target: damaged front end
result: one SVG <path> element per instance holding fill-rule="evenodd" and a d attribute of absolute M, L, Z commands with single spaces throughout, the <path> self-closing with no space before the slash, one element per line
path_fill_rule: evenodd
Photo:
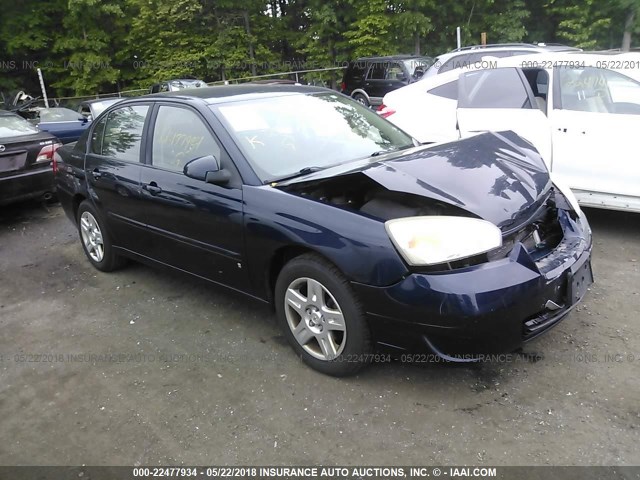
<path fill-rule="evenodd" d="M 353 286 L 366 308 L 374 335 L 380 343 L 404 349 L 429 350 L 450 360 L 488 353 L 511 351 L 556 325 L 584 295 L 593 280 L 590 263 L 591 234 L 588 222 L 577 206 L 551 181 L 542 161 L 515 134 L 483 134 L 464 141 L 405 153 L 392 159 L 381 159 L 338 174 L 317 174 L 275 186 L 289 193 L 385 222 L 399 218 L 443 216 L 484 220 L 500 228 L 501 245 L 486 252 L 435 264 L 407 264 L 408 274 L 392 286 L 373 286 L 353 281 Z"/>

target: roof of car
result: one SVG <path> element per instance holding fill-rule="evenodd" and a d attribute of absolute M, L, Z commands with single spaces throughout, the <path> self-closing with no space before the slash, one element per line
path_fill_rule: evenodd
<path fill-rule="evenodd" d="M 463 52 L 472 50 L 493 49 L 526 49 L 552 51 L 579 51 L 582 49 L 561 44 L 553 43 L 505 43 L 503 44 L 473 45 L 466 46 L 453 50 L 447 53 L 452 53 Z"/>
<path fill-rule="evenodd" d="M 289 94 L 308 94 L 324 92 L 330 92 L 332 91 L 322 87 L 306 86 L 291 84 L 246 84 L 226 85 L 189 89 L 173 92 L 166 92 L 144 96 L 144 98 L 164 98 L 171 97 L 185 99 L 202 99 L 211 104 L 216 103 L 220 103 L 232 100 L 238 100 L 246 98 L 265 97 Z"/>
<path fill-rule="evenodd" d="M 561 52 L 581 52 L 581 49 L 558 44 L 538 44 L 516 43 L 508 44 L 490 44 L 485 46 L 481 45 L 474 45 L 463 47 L 438 55 L 437 59 L 442 64 L 452 58 L 472 53 L 475 54 L 485 52 L 489 56 L 492 51 L 514 51 L 531 50 L 532 53 L 538 52 L 542 53 Z"/>
<path fill-rule="evenodd" d="M 496 67 L 517 67 L 550 69 L 556 66 L 588 66 L 615 69 L 616 64 L 620 63 L 620 67 L 624 69 L 626 62 L 618 62 L 617 60 L 628 60 L 632 66 L 636 62 L 640 62 L 640 52 L 615 53 L 616 61 L 612 64 L 607 62 L 614 53 L 608 51 L 601 52 L 564 51 L 562 52 L 552 52 L 534 53 L 512 57 L 494 58 Z M 403 88 L 407 89 L 414 85 L 422 85 L 413 88 L 423 88 L 426 84 L 431 88 L 448 83 L 458 78 L 462 71 L 473 71 L 487 69 L 486 65 L 479 65 L 471 64 L 432 76 Z M 626 69 L 623 74 L 640 82 L 640 69 Z M 487 59 L 492 56 L 488 52 Z"/>

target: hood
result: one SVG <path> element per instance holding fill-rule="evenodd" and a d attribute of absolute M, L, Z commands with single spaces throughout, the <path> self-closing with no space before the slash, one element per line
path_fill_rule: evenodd
<path fill-rule="evenodd" d="M 456 206 L 493 223 L 504 231 L 515 227 L 528 219 L 546 199 L 551 185 L 548 172 L 541 158 L 530 144 L 512 132 L 486 133 L 459 141 L 390 154 L 363 162 L 352 162 L 331 168 L 286 182 L 286 184 L 305 182 L 360 172 L 389 190 L 426 197 Z"/>

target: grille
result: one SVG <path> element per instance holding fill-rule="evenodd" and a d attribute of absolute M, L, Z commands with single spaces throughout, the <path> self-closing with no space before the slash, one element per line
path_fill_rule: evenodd
<path fill-rule="evenodd" d="M 531 318 L 523 322 L 523 340 L 529 340 L 551 328 L 563 319 L 567 312 L 565 307 L 563 309 L 555 311 L 546 311 Z"/>

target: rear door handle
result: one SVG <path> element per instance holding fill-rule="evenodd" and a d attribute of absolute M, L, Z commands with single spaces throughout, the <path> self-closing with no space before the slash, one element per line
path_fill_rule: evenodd
<path fill-rule="evenodd" d="M 162 192 L 162 188 L 158 186 L 156 182 L 151 182 L 151 183 L 143 185 L 143 189 L 147 191 L 152 195 L 157 195 L 161 193 Z"/>

